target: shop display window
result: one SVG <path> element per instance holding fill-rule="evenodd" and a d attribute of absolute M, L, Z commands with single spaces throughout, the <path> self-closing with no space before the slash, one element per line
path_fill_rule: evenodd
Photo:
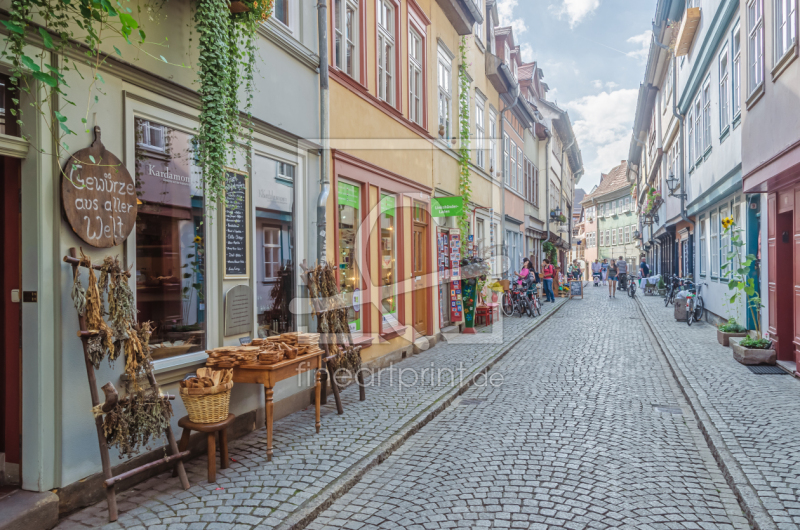
<path fill-rule="evenodd" d="M 205 227 L 203 190 L 199 169 L 195 166 L 191 148 L 193 139 L 189 134 L 149 120 L 137 119 L 135 128 L 136 146 L 136 186 L 139 205 L 136 226 L 136 297 L 139 322 L 151 321 L 154 328 L 150 343 L 152 359 L 166 358 L 206 349 Z"/>
<path fill-rule="evenodd" d="M 382 322 L 382 329 L 396 328 L 399 324 L 397 317 L 397 263 L 395 258 L 398 254 L 397 249 L 397 216 L 396 197 L 392 195 L 381 194 L 380 203 L 380 261 L 379 265 L 380 273 L 380 291 Z"/>
<path fill-rule="evenodd" d="M 348 306 L 347 313 L 347 320 L 352 334 L 357 337 L 363 333 L 361 298 L 361 277 L 357 257 L 360 250 L 360 244 L 358 240 L 358 228 L 361 220 L 360 195 L 360 187 L 340 180 L 337 184 L 337 200 L 338 260 L 340 272 L 340 290 L 343 295 Z"/>

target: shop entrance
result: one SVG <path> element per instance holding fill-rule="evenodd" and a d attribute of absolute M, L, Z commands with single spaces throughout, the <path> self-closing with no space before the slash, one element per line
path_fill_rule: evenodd
<path fill-rule="evenodd" d="M 429 334 L 427 328 L 428 312 L 427 265 L 428 260 L 427 249 L 427 226 L 419 223 L 415 222 L 413 228 L 413 310 L 412 315 L 414 330 L 425 337 Z"/>
<path fill-rule="evenodd" d="M 794 353 L 795 347 L 794 340 L 795 336 L 794 303 L 795 292 L 794 283 L 794 245 L 793 210 L 778 214 L 776 220 L 776 257 L 775 261 L 777 285 L 776 293 L 777 303 L 776 320 L 778 340 L 777 345 L 777 360 L 795 361 Z"/>
<path fill-rule="evenodd" d="M 0 344 L 0 487 L 19 483 L 20 477 L 21 449 L 21 289 L 20 215 L 21 211 L 20 178 L 20 160 L 7 157 L 0 157 L 0 185 L 2 185 L 2 200 L 0 200 L 0 218 L 2 222 L 0 233 L 0 244 L 4 250 L 6 258 L 0 262 L 0 280 L 2 284 L 2 301 L 0 305 L 0 329 L 2 333 Z"/>

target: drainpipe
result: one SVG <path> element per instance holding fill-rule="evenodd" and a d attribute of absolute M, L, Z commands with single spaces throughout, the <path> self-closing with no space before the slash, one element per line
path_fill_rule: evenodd
<path fill-rule="evenodd" d="M 673 55 L 673 114 L 679 121 L 680 128 L 679 163 L 681 177 L 680 210 L 681 219 L 686 222 L 691 226 L 691 231 L 694 232 L 695 227 L 695 223 L 689 219 L 685 209 L 685 202 L 687 197 L 686 188 L 686 178 L 684 154 L 684 117 L 680 114 L 677 104 L 677 85 L 676 78 L 677 74 L 676 57 Z M 690 265 L 692 275 L 694 272 L 694 265 L 693 260 L 686 259 Z M 693 247 L 690 252 L 693 258 Z"/>
<path fill-rule="evenodd" d="M 505 229 L 505 217 L 506 213 L 505 204 L 505 182 L 506 176 L 503 172 L 505 168 L 505 147 L 504 142 L 505 138 L 504 125 L 504 114 L 514 109 L 518 104 L 518 99 L 514 99 L 514 105 L 508 106 L 499 113 L 499 129 L 501 133 L 501 213 L 500 235 L 501 241 L 501 248 L 504 254 L 506 252 Z M 506 269 L 503 273 L 502 278 L 506 279 L 508 270 Z M 510 256 L 509 258 L 509 265 L 510 263 Z"/>
<path fill-rule="evenodd" d="M 545 204 L 549 206 L 549 151 L 550 153 L 549 147 L 552 136 L 548 136 L 545 146 L 545 184 L 546 182 Z M 550 235 L 550 216 L 549 209 L 546 205 L 545 214 L 546 219 L 547 235 L 545 241 L 549 241 Z M 544 256 L 544 250 L 542 250 L 543 254 Z"/>
<path fill-rule="evenodd" d="M 564 165 L 564 161 L 566 156 L 566 152 L 575 144 L 576 138 L 574 137 L 570 144 L 566 147 L 562 149 L 561 160 L 561 168 L 559 177 L 560 179 L 560 196 L 564 193 L 563 185 Z M 569 228 L 571 224 L 571 211 L 570 216 L 566 216 L 566 212 L 564 215 L 568 220 L 568 239 L 571 249 L 571 231 Z M 560 197 L 559 202 L 560 204 Z"/>
<path fill-rule="evenodd" d="M 322 141 L 320 172 L 320 190 L 317 202 L 317 258 L 320 263 L 326 262 L 326 231 L 327 227 L 326 214 L 327 201 L 330 193 L 329 161 L 330 151 L 329 128 L 329 87 L 328 64 L 327 31 L 327 7 L 326 0 L 319 0 L 317 5 L 318 11 L 319 68 L 320 86 L 320 130 Z"/>

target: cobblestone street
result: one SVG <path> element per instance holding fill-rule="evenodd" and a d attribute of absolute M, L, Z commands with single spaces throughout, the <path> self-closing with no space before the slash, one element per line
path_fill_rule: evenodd
<path fill-rule="evenodd" d="M 609 300 L 606 289 L 587 286 L 586 299 L 571 301 L 543 327 L 526 338 L 491 371 L 504 377 L 499 387 L 472 388 L 382 464 L 368 473 L 358 484 L 309 526 L 315 530 L 326 528 L 533 528 L 748 528 L 740 507 L 724 480 L 674 383 L 651 343 L 635 302 L 624 295 Z"/>
<path fill-rule="evenodd" d="M 504 318 L 502 334 L 459 335 L 397 365 L 406 387 L 383 376 L 368 378 L 367 401 L 359 402 L 355 386 L 343 390 L 345 415 L 337 416 L 332 399 L 323 409 L 321 434 L 314 435 L 311 408 L 276 422 L 275 459 L 266 463 L 263 428 L 231 443 L 232 467 L 218 472 L 216 485 L 205 481 L 205 458 L 198 458 L 187 464 L 192 488 L 185 492 L 165 474 L 119 495 L 122 513 L 118 522 L 107 524 L 104 501 L 67 517 L 58 528 L 156 528 L 185 529 L 268 528 L 352 529 L 529 528 L 745 529 L 750 527 L 800 529 L 798 452 L 792 448 L 787 428 L 800 422 L 800 414 L 787 410 L 780 418 L 762 414 L 772 404 L 800 399 L 800 384 L 790 376 L 760 376 L 733 361 L 730 349 L 717 344 L 713 326 L 703 322 L 690 327 L 675 321 L 660 297 L 608 298 L 606 289 L 586 285 L 585 299 L 546 304 L 543 318 Z M 444 369 L 471 375 L 489 366 L 487 375 L 458 395 L 458 389 L 441 381 L 417 380 L 423 369 Z"/>

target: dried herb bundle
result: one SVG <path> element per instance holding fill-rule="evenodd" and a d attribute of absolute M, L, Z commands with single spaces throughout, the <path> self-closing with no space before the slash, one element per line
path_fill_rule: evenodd
<path fill-rule="evenodd" d="M 116 407 L 106 414 L 103 423 L 103 429 L 107 444 L 111 446 L 117 446 L 120 453 L 120 458 L 135 455 L 141 447 L 146 447 L 150 440 L 160 437 L 169 424 L 169 419 L 172 415 L 172 408 L 169 399 L 156 393 L 152 388 L 136 392 L 119 401 Z"/>
<path fill-rule="evenodd" d="M 89 331 L 97 331 L 102 339 L 104 347 L 108 354 L 109 359 L 113 361 L 117 356 L 113 342 L 113 333 L 110 327 L 106 323 L 103 317 L 105 312 L 103 304 L 102 295 L 92 264 L 91 259 L 86 256 L 81 249 L 81 258 L 80 265 L 86 267 L 88 271 L 88 286 L 86 290 L 85 301 L 86 299 L 85 310 L 86 323 Z M 99 368 L 99 363 L 102 359 L 102 356 L 96 360 L 95 368 Z M 78 275 L 76 274 L 74 279 L 78 280 Z"/>

